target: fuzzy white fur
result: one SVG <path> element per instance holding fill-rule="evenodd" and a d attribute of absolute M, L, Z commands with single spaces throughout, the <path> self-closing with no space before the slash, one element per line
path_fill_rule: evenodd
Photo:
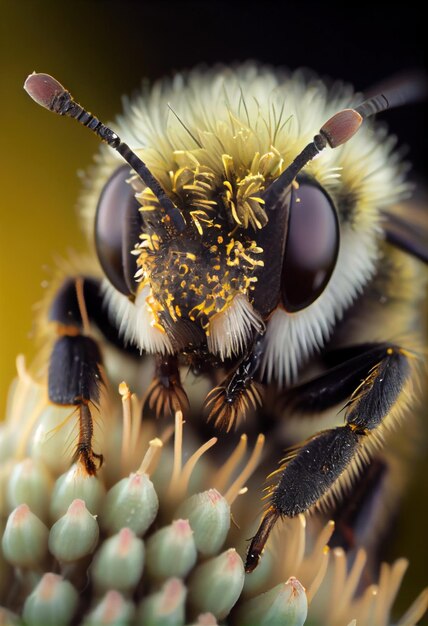
<path fill-rule="evenodd" d="M 248 172 L 256 154 L 265 155 L 273 151 L 280 158 L 278 167 L 282 169 L 290 163 L 331 115 L 359 100 L 348 86 L 337 86 L 331 91 L 317 78 L 308 79 L 298 72 L 292 75 L 250 63 L 233 69 L 220 67 L 209 70 L 200 69 L 156 84 L 134 100 L 125 102 L 125 112 L 116 125 L 119 135 L 135 149 L 168 192 L 171 187 L 171 173 L 178 170 L 185 154 L 213 171 L 218 185 L 222 185 L 224 177 L 222 155 L 230 154 L 239 172 Z M 341 239 L 338 262 L 330 281 L 322 295 L 306 309 L 294 314 L 288 314 L 280 309 L 274 312 L 267 326 L 265 351 L 262 366 L 268 378 L 286 384 L 294 379 L 300 366 L 325 344 L 335 325 L 375 271 L 379 244 L 382 235 L 380 217 L 382 208 L 397 200 L 406 192 L 403 169 L 393 149 L 394 141 L 382 130 L 365 123 L 362 129 L 346 144 L 334 150 L 326 149 L 305 167 L 305 172 L 323 185 L 333 199 L 352 198 L 354 215 L 350 222 L 339 212 Z M 134 304 L 109 286 L 105 286 L 105 301 L 111 316 L 126 340 L 149 352 L 167 353 L 173 351 L 168 337 L 153 325 L 153 315 L 146 303 L 147 289 L 142 290 Z M 242 352 L 252 332 L 261 322 L 251 306 L 251 293 L 235 296 L 232 306 L 211 318 L 208 339 L 209 349 L 224 358 Z M 83 199 L 82 211 L 91 230 L 93 224 L 95 206 L 104 183 L 121 162 L 116 154 L 104 146 L 87 184 L 87 191 Z M 170 112 L 168 102 L 191 133 Z"/>

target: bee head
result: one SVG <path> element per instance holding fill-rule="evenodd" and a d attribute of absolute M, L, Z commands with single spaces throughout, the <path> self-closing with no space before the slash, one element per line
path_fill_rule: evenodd
<path fill-rule="evenodd" d="M 143 349 L 154 352 L 175 351 L 196 340 L 204 340 L 222 358 L 241 353 L 248 339 L 269 320 L 268 332 L 275 333 L 276 318 L 283 329 L 295 327 L 287 341 L 319 341 L 368 280 L 377 256 L 378 205 L 373 212 L 369 205 L 379 204 L 396 170 L 388 169 L 379 194 L 368 180 L 364 157 L 376 173 L 373 153 L 380 150 L 384 159 L 392 149 L 375 145 L 376 150 L 346 150 L 367 117 L 420 95 L 411 91 L 389 89 L 353 108 L 342 108 L 349 100 L 349 93 L 328 102 L 326 89 L 321 88 L 314 105 L 313 92 L 298 79 L 284 80 L 268 71 L 245 67 L 236 73 L 224 71 L 189 76 L 190 90 L 180 80 L 169 89 L 179 111 L 189 112 L 191 123 L 189 129 L 155 88 L 152 98 L 145 96 L 130 105 L 121 129 L 136 145 L 134 151 L 113 131 L 83 109 L 59 83 L 47 75 L 31 75 L 24 86 L 36 102 L 61 115 L 70 115 L 91 129 L 129 164 L 121 165 L 109 150 L 100 159 L 90 204 L 95 207 L 95 242 L 98 258 L 108 282 L 108 299 L 119 326 Z M 347 228 L 342 191 L 357 195 L 361 221 Z M 309 144 L 312 121 L 325 113 L 329 117 Z M 361 259 L 355 258 L 355 240 L 366 237 Z M 94 228 L 94 209 L 88 209 L 92 233 Z M 291 111 L 289 118 L 283 117 L 284 106 Z M 273 352 L 282 341 L 271 341 Z M 164 118 L 172 110 L 177 120 Z M 341 178 L 337 189 L 330 181 Z M 313 158 L 323 151 L 322 159 Z M 332 152 L 340 158 L 327 156 Z"/>

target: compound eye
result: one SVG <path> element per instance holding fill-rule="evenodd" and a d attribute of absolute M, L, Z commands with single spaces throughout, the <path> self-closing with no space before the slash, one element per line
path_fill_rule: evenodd
<path fill-rule="evenodd" d="M 325 191 L 315 183 L 305 181 L 300 183 L 298 188 L 292 188 L 287 235 L 281 280 L 282 300 L 286 310 L 290 312 L 294 312 L 304 309 L 315 301 L 324 290 L 330 279 L 336 263 L 339 247 L 339 227 L 337 215 L 332 201 Z"/>
<path fill-rule="evenodd" d="M 135 193 L 131 186 L 126 182 L 130 175 L 130 166 L 120 166 L 109 179 L 103 188 L 97 205 L 95 223 L 95 244 L 98 257 L 107 278 L 117 290 L 126 295 L 135 293 L 136 287 L 134 276 L 137 269 L 136 264 L 136 257 L 130 253 L 138 241 L 141 230 L 141 215 L 139 211 L 140 206 L 134 195 Z"/>

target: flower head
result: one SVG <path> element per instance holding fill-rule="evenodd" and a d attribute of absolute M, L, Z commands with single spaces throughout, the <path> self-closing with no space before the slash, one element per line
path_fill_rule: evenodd
<path fill-rule="evenodd" d="M 390 566 L 383 563 L 378 583 L 362 589 L 361 577 L 367 555 L 361 549 L 350 567 L 343 549 L 327 547 L 335 524 L 319 525 L 314 518 L 308 524 L 302 515 L 278 525 L 258 569 L 245 576 L 242 558 L 257 519 L 259 500 L 257 491 L 251 489 L 251 477 L 261 460 L 264 438 L 259 436 L 249 453 L 247 435 L 228 453 L 219 452 L 216 437 L 198 446 L 194 430 L 177 410 L 174 427 L 158 433 L 154 422 L 140 419 L 141 403 L 123 382 L 115 401 L 102 401 L 97 437 L 105 455 L 105 464 L 96 477 L 87 475 L 84 466 L 70 463 L 76 424 L 71 410 L 48 404 L 46 387 L 32 379 L 21 357 L 4 424 L 0 433 L 0 514 L 2 538 L 0 554 L 0 623 L 33 625 L 102 624 L 185 624 L 214 625 L 220 622 L 245 626 L 287 624 L 386 624 L 390 621 L 391 608 L 408 563 L 403 558 Z M 428 590 L 424 590 L 398 624 L 415 624 L 425 611 L 428 600 Z"/>

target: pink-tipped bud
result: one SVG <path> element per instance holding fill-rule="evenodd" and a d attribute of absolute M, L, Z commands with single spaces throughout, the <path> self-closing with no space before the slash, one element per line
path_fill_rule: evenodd
<path fill-rule="evenodd" d="M 345 109 L 333 115 L 320 129 L 320 133 L 326 138 L 328 143 L 331 148 L 337 147 L 347 142 L 358 130 L 364 118 L 354 109 Z"/>
<path fill-rule="evenodd" d="M 38 104 L 49 109 L 54 98 L 64 92 L 65 88 L 54 78 L 48 74 L 40 73 L 34 73 L 28 76 L 24 84 L 24 89 L 33 100 Z"/>

